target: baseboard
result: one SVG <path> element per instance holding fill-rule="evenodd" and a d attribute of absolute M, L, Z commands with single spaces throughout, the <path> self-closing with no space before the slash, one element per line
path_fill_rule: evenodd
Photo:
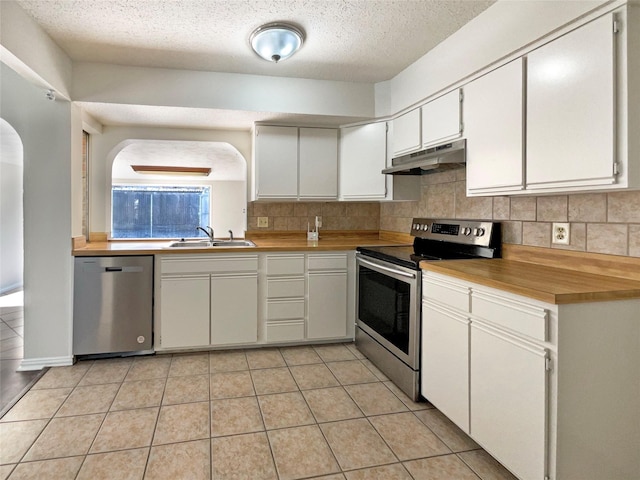
<path fill-rule="evenodd" d="M 23 359 L 18 367 L 17 371 L 27 371 L 40 370 L 44 368 L 50 367 L 61 366 L 69 366 L 73 365 L 73 356 L 65 357 L 46 357 L 27 359 Z"/>

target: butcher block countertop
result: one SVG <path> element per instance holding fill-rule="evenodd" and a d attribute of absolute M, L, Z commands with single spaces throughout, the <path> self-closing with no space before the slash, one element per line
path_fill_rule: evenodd
<path fill-rule="evenodd" d="M 333 231 L 321 232 L 319 241 L 307 241 L 305 232 L 264 232 L 248 233 L 246 239 L 253 241 L 257 247 L 173 248 L 167 246 L 176 240 L 154 241 L 95 241 L 87 243 L 73 239 L 73 248 L 72 252 L 73 256 L 138 255 L 200 254 L 294 251 L 337 251 L 354 250 L 358 246 L 406 245 L 411 244 L 413 239 L 410 235 L 381 231 L 370 232 L 366 231 L 351 232 Z"/>
<path fill-rule="evenodd" d="M 640 280 L 635 272 L 640 272 L 640 259 L 636 258 L 569 252 L 556 252 L 551 249 L 543 249 L 532 247 L 512 246 L 504 249 L 503 258 L 445 261 L 421 261 L 421 269 L 451 276 L 485 286 L 536 299 L 552 304 L 563 304 L 618 300 L 640 298 Z M 547 264 L 531 263 L 532 258 Z M 538 258 L 542 252 L 547 256 Z"/>

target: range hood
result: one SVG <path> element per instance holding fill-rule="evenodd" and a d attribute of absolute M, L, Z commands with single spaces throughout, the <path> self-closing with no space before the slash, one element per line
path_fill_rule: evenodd
<path fill-rule="evenodd" d="M 466 147 L 466 139 L 461 139 L 455 141 L 433 147 L 399 157 L 393 158 L 391 167 L 382 170 L 382 174 L 399 175 L 422 175 L 461 167 L 465 165 L 466 159 L 465 149 Z"/>

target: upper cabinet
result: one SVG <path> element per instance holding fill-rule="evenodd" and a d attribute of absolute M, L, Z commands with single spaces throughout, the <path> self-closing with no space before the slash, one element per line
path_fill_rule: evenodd
<path fill-rule="evenodd" d="M 348 127 L 341 129 L 340 153 L 340 198 L 346 200 L 367 200 L 384 199 L 386 195 L 386 176 L 380 172 L 386 167 L 386 122 L 379 122 L 360 126 Z"/>
<path fill-rule="evenodd" d="M 402 115 L 392 120 L 393 142 L 393 157 L 395 157 L 418 150 L 422 147 L 421 134 L 421 109 L 417 108 Z"/>
<path fill-rule="evenodd" d="M 527 132 L 526 181 L 528 189 L 545 189 L 559 187 L 569 189 L 614 184 L 616 180 L 615 169 L 615 129 L 616 125 L 615 96 L 615 80 L 616 76 L 614 19 L 612 15 L 606 15 L 559 38 L 527 54 L 528 69 L 527 76 Z"/>
<path fill-rule="evenodd" d="M 260 125 L 255 127 L 254 146 L 255 186 L 254 199 L 320 199 L 329 200 L 337 198 L 338 142 L 338 129 L 267 126 Z"/>
<path fill-rule="evenodd" d="M 462 129 L 461 116 L 461 97 L 460 90 L 456 89 L 428 103 L 421 107 L 421 120 L 422 148 L 426 148 L 440 142 L 459 137 Z"/>
<path fill-rule="evenodd" d="M 465 135 L 467 139 L 466 159 L 467 163 L 467 189 L 468 195 L 499 192 L 518 191 L 524 188 L 523 166 L 524 144 L 524 59 L 518 59 L 475 80 L 464 87 L 465 106 L 464 111 Z"/>

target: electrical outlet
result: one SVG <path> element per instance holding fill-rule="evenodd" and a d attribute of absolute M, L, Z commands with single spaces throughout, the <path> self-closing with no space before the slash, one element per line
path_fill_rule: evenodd
<path fill-rule="evenodd" d="M 258 217 L 257 220 L 257 227 L 260 228 L 267 228 L 269 225 L 269 221 L 268 217 Z"/>
<path fill-rule="evenodd" d="M 570 240 L 570 223 L 553 223 L 552 228 L 552 244 L 559 244 L 568 245 Z"/>

